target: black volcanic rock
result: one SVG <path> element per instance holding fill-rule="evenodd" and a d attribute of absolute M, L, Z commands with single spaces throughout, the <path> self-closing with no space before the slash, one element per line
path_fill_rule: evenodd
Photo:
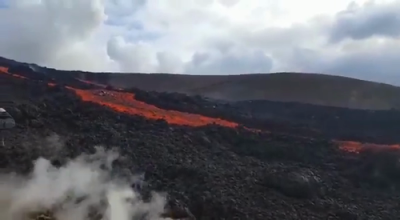
<path fill-rule="evenodd" d="M 246 125 L 266 129 L 270 132 L 258 132 L 240 128 L 228 128 L 215 125 L 196 127 L 172 125 L 162 120 L 152 120 L 137 116 L 120 113 L 94 103 L 84 102 L 71 91 L 62 87 L 47 87 L 45 83 L 26 81 L 24 86 L 13 86 L 12 93 L 25 92 L 27 99 L 9 112 L 20 122 L 15 130 L 5 132 L 7 147 L 0 148 L 0 164 L 5 170 L 26 173 L 32 169 L 32 161 L 40 156 L 48 157 L 57 167 L 79 154 L 95 152 L 95 146 L 101 145 L 108 149 L 117 149 L 123 156 L 113 163 L 115 175 L 128 176 L 133 173 L 143 173 L 144 186 L 134 186 L 146 199 L 152 190 L 168 193 L 168 204 L 166 216 L 182 216 L 200 219 L 308 219 L 312 220 L 331 219 L 397 219 L 400 214 L 398 207 L 400 192 L 398 176 L 398 151 L 363 151 L 360 155 L 343 152 L 328 138 L 355 135 L 361 140 L 373 139 L 382 142 L 395 141 L 394 133 L 398 132 L 395 120 L 400 117 L 398 112 L 374 113 L 307 106 L 298 111 L 289 105 L 280 103 L 270 103 L 275 110 L 268 119 L 238 107 L 243 104 L 224 103 L 176 94 L 149 93 L 135 89 L 138 98 L 163 107 L 239 121 Z M 40 148 L 42 139 L 55 133 L 65 140 L 65 147 L 54 156 Z M 387 131 L 387 135 L 370 138 L 368 132 L 356 129 L 363 128 L 368 131 Z M 88 89 L 66 75 L 71 84 L 82 89 Z M 308 122 L 307 109 L 317 118 Z M 356 120 L 367 120 L 357 125 L 352 125 Z M 382 125 L 390 119 L 394 120 L 389 126 Z M 340 124 L 334 121 L 338 115 L 341 119 Z M 315 135 L 314 128 L 321 132 Z M 274 115 L 280 116 L 274 121 Z"/>

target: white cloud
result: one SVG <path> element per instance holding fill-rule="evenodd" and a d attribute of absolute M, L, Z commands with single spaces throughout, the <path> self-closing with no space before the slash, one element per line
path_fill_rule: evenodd
<path fill-rule="evenodd" d="M 74 0 L 54 1 L 50 0 L 12 0 L 7 8 L 0 8 L 0 27 L 4 31 L 0 38 L 0 55 L 19 60 L 64 69 L 79 69 L 93 71 L 160 72 L 203 74 L 232 74 L 254 72 L 289 71 L 324 72 L 394 83 L 394 79 L 400 79 L 397 75 L 398 60 L 400 48 L 399 32 L 400 22 L 399 14 L 400 0 L 346 0 L 328 1 L 306 0 L 302 1 L 288 0 L 273 1 L 241 0 L 95 0 L 88 1 Z"/>

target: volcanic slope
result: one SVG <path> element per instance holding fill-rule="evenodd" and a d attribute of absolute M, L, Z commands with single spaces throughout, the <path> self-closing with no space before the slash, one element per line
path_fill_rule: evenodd
<path fill-rule="evenodd" d="M 143 92 L 139 90 L 130 90 L 134 92 L 136 99 L 156 106 L 160 108 L 201 114 L 211 117 L 216 117 L 237 122 L 242 125 L 263 130 L 271 130 L 275 132 L 294 134 L 305 136 L 317 136 L 329 139 L 342 140 L 347 140 L 385 144 L 393 144 L 400 143 L 400 139 L 398 132 L 400 129 L 400 115 L 398 110 L 361 110 L 306 104 L 296 103 L 265 101 L 267 100 L 232 102 L 216 101 L 212 101 L 196 96 L 191 96 L 175 93 Z"/>
<path fill-rule="evenodd" d="M 263 74 L 223 75 L 190 75 L 176 74 L 104 73 L 94 73 L 78 71 L 60 71 L 49 68 L 45 68 L 32 64 L 23 64 L 10 60 L 4 58 L 0 58 L 0 63 L 9 63 L 16 64 L 11 67 L 17 70 L 36 70 L 42 74 L 62 73 L 64 75 L 72 75 L 77 78 L 97 83 L 104 84 L 126 89 L 132 88 L 136 88 L 148 91 L 167 92 L 176 92 L 191 95 L 199 95 L 210 98 L 234 101 L 259 100 L 306 103 L 327 106 L 345 107 L 355 109 L 369 109 L 380 110 L 387 109 L 400 109 L 400 88 L 396 86 L 380 83 L 339 76 L 321 74 L 303 73 L 293 73 L 285 72 L 281 73 Z"/>
<path fill-rule="evenodd" d="M 102 145 L 108 148 L 115 148 L 124 156 L 115 162 L 115 175 L 129 175 L 144 171 L 146 184 L 138 190 L 145 197 L 151 191 L 168 192 L 168 206 L 173 207 L 170 216 L 191 216 L 197 219 L 381 219 L 396 219 L 400 214 L 397 208 L 400 197 L 399 156 L 397 148 L 378 145 L 363 148 L 361 143 L 333 141 L 324 136 L 323 129 L 318 136 L 308 130 L 314 130 L 310 124 L 305 129 L 304 135 L 293 134 L 289 128 L 279 128 L 284 122 L 269 123 L 252 130 L 251 123 L 245 124 L 228 118 L 234 109 L 218 108 L 219 119 L 211 114 L 201 115 L 195 104 L 185 113 L 177 110 L 167 109 L 136 100 L 136 94 L 111 88 L 106 89 L 77 80 L 65 73 L 58 75 L 39 74 L 35 71 L 12 72 L 9 65 L 1 68 L 1 92 L 9 94 L 17 105 L 7 109 L 17 121 L 18 128 L 5 132 L 7 147 L 0 149 L 0 163 L 5 172 L 14 172 L 25 174 L 32 170 L 32 161 L 43 155 L 59 166 L 78 155 L 93 152 L 95 146 Z M 65 139 L 65 146 L 54 155 L 38 146 L 41 140 L 54 133 Z M 153 101 L 161 97 L 171 95 L 165 94 L 152 94 Z M 177 103 L 188 103 L 185 99 L 177 99 Z M 274 132 L 274 126 L 280 129 L 279 133 Z M 146 92 L 141 91 L 142 98 L 146 96 Z M 259 119 L 250 117 L 249 121 Z"/>
<path fill-rule="evenodd" d="M 294 102 L 359 109 L 387 109 L 400 107 L 400 102 L 398 98 L 400 94 L 400 88 L 391 85 L 338 76 L 306 73 L 273 73 L 271 74 L 252 74 L 216 76 L 156 74 L 113 74 L 109 76 L 110 84 L 116 86 L 123 88 L 127 88 L 134 87 L 146 90 L 152 90 L 160 92 L 177 92 L 192 95 L 199 95 L 211 98 L 234 101 L 257 100 L 266 100 L 275 101 Z"/>

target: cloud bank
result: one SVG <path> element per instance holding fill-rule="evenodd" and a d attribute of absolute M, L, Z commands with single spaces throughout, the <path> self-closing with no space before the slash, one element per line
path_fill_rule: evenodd
<path fill-rule="evenodd" d="M 89 1 L 73 0 L 56 1 L 50 0 L 0 0 L 0 26 L 3 31 L 0 37 L 0 56 L 61 69 L 75 69 L 91 71 L 160 72 L 198 74 L 230 74 L 286 71 L 321 72 L 389 83 L 400 85 L 400 4 L 400 0 L 340 0 L 330 3 L 325 1 L 309 0 L 300 1 L 290 0 L 273 1 L 243 0 L 94 0 Z"/>

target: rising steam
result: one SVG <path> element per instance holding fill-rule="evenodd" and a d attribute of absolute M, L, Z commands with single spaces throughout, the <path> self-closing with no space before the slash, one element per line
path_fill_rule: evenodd
<path fill-rule="evenodd" d="M 13 174 L 1 174 L 0 179 L 0 219 L 5 220 L 25 220 L 35 213 L 49 212 L 52 216 L 58 220 L 86 220 L 90 219 L 113 220 L 125 220 L 138 219 L 149 220 L 166 219 L 159 217 L 164 210 L 165 198 L 158 194 L 154 194 L 151 201 L 147 203 L 140 199 L 140 195 L 131 188 L 129 183 L 116 178 L 111 175 L 112 167 L 111 168 L 112 161 L 116 159 L 118 155 L 112 152 L 106 152 L 100 149 L 93 155 L 82 155 L 76 158 L 72 159 L 62 167 L 54 167 L 49 160 L 42 158 L 37 159 L 34 163 L 34 168 L 31 174 L 24 176 Z"/>

